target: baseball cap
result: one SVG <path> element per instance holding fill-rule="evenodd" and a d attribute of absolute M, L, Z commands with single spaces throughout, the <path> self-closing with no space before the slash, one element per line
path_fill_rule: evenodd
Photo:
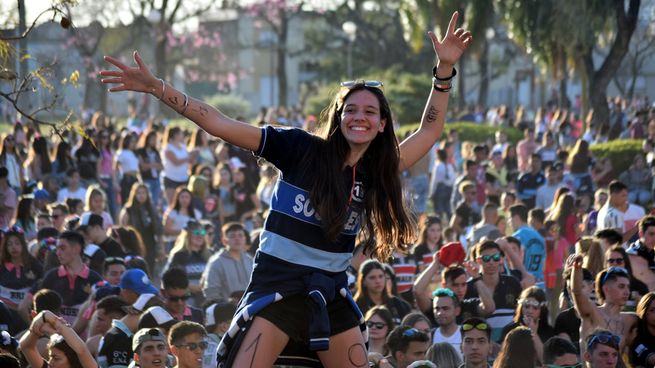
<path fill-rule="evenodd" d="M 127 306 L 123 308 L 126 311 L 133 311 L 142 312 L 147 309 L 146 307 L 149 301 L 154 297 L 156 297 L 156 295 L 151 293 L 145 293 L 140 295 L 137 299 L 131 306 Z"/>
<path fill-rule="evenodd" d="M 233 303 L 223 302 L 221 303 L 214 303 L 209 306 L 206 310 L 205 317 L 206 315 L 206 326 L 214 326 L 219 323 L 231 320 L 233 316 L 236 311 L 236 307 Z"/>
<path fill-rule="evenodd" d="M 48 200 L 49 198 L 49 193 L 47 190 L 43 189 L 38 189 L 33 192 L 33 194 L 35 199 L 38 200 Z"/>
<path fill-rule="evenodd" d="M 169 330 L 175 323 L 179 322 L 171 316 L 165 309 L 159 306 L 154 306 L 149 308 L 139 317 L 138 326 L 139 329 L 144 328 L 156 328 L 160 327 Z"/>
<path fill-rule="evenodd" d="M 79 226 L 98 226 L 102 227 L 104 222 L 102 216 L 94 214 L 89 212 L 86 212 L 81 215 Z"/>
<path fill-rule="evenodd" d="M 135 292 L 140 295 L 148 293 L 158 295 L 159 293 L 158 289 L 153 286 L 147 274 L 143 270 L 136 268 L 125 271 L 121 277 L 120 285 L 121 289 L 126 289 L 131 290 Z"/>
<path fill-rule="evenodd" d="M 135 353 L 141 344 L 148 341 L 153 341 L 162 342 L 166 345 L 166 337 L 159 329 L 155 328 L 142 328 L 136 332 L 132 339 L 132 349 Z"/>
<path fill-rule="evenodd" d="M 0 347 L 5 349 L 10 348 L 14 348 L 14 349 L 18 348 L 18 342 L 15 338 L 10 335 L 8 331 L 4 330 L 0 331 Z"/>
<path fill-rule="evenodd" d="M 445 267 L 449 266 L 453 264 L 459 264 L 463 262 L 466 256 L 465 250 L 460 242 L 450 242 L 441 247 L 441 249 L 437 252 L 437 256 L 441 264 Z"/>

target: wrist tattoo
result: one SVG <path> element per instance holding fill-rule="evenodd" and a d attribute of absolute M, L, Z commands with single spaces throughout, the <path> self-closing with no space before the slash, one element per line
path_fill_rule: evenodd
<path fill-rule="evenodd" d="M 173 105 L 177 106 L 178 104 L 178 97 L 176 96 L 172 96 L 168 98 L 168 101 Z"/>
<path fill-rule="evenodd" d="M 197 107 L 192 106 L 191 110 L 200 114 L 200 115 L 204 117 L 208 115 L 209 109 L 202 105 L 198 105 Z"/>
<path fill-rule="evenodd" d="M 426 115 L 427 122 L 430 123 L 435 122 L 437 119 L 440 112 L 440 111 L 435 108 L 434 106 L 430 106 Z"/>

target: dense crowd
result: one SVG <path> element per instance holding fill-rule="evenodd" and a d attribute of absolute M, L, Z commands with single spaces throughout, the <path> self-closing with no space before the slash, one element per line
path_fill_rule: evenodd
<path fill-rule="evenodd" d="M 446 138 L 414 166 L 403 173 L 405 196 L 419 223 L 417 242 L 385 263 L 372 259 L 363 251 L 365 239 L 359 239 L 348 272 L 349 286 L 368 328 L 369 364 L 380 367 L 582 367 L 655 367 L 655 219 L 650 213 L 654 186 L 655 118 L 646 101 L 612 100 L 611 125 L 596 128 L 573 112 L 550 107 L 537 112 L 533 121 L 499 108 L 477 113 L 480 124 L 520 127 L 525 135 L 515 146 L 501 130 L 486 143 L 461 142 L 455 129 L 446 132 Z M 84 130 L 51 137 L 43 135 L 35 125 L 15 123 L 12 132 L 3 137 L 0 152 L 0 288 L 0 366 L 65 367 L 215 367 L 219 341 L 228 330 L 237 305 L 247 287 L 279 173 L 274 166 L 199 129 L 189 131 L 140 116 L 132 103 L 126 127 L 118 128 L 113 119 L 98 112 L 83 119 Z M 608 159 L 593 157 L 589 145 L 620 137 L 644 139 L 643 149 L 625 172 L 617 173 Z M 269 122 L 311 127 L 316 119 L 268 113 Z M 314 211 L 298 202 L 300 211 Z"/>

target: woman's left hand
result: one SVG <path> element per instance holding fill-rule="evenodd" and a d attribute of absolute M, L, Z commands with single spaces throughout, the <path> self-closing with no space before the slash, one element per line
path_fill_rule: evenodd
<path fill-rule="evenodd" d="M 434 50 L 440 63 L 454 65 L 459 59 L 463 53 L 472 41 L 472 36 L 470 32 L 461 28 L 455 29 L 458 17 L 458 12 L 454 12 L 449 23 L 446 33 L 441 42 L 433 32 L 428 32 L 429 37 L 431 38 Z"/>

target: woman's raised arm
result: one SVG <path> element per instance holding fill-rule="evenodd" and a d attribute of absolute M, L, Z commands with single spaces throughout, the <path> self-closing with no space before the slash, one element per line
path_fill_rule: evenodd
<path fill-rule="evenodd" d="M 455 12 L 452 16 L 443 40 L 439 41 L 433 32 L 428 33 L 432 42 L 438 62 L 434 75 L 433 84 L 422 117 L 419 129 L 400 144 L 400 155 L 401 159 L 400 170 L 402 171 L 411 166 L 425 155 L 440 137 L 443 130 L 448 103 L 448 93 L 452 84 L 452 80 L 455 75 L 453 66 L 459 59 L 472 40 L 471 33 L 460 28 L 455 29 L 459 13 Z"/>
<path fill-rule="evenodd" d="M 100 79 L 102 83 L 119 85 L 109 89 L 110 92 L 133 91 L 152 94 L 174 110 L 195 123 L 210 134 L 247 150 L 255 151 L 259 146 L 262 134 L 260 129 L 247 123 L 241 122 L 228 117 L 215 108 L 194 98 L 189 97 L 161 79 L 156 78 L 150 71 L 136 50 L 134 56 L 135 67 L 131 67 L 112 57 L 106 55 L 104 60 L 115 66 L 119 70 L 102 70 L 99 75 L 107 78 Z"/>

